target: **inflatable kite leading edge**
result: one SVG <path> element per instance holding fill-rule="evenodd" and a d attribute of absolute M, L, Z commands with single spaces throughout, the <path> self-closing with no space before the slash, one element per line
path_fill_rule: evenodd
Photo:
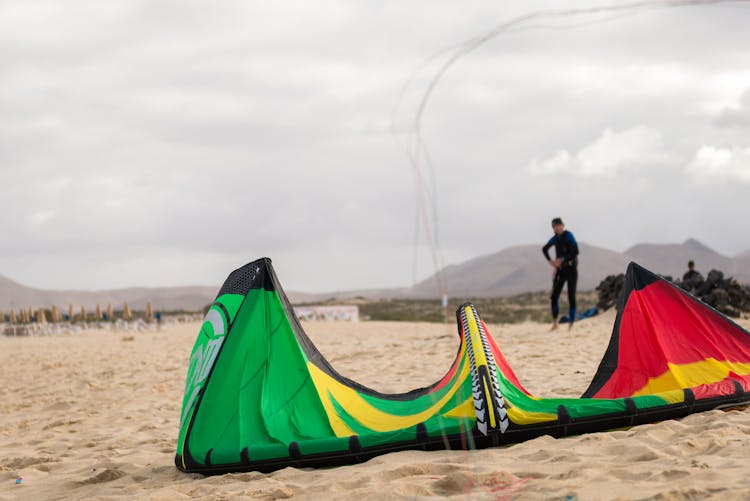
<path fill-rule="evenodd" d="M 425 450 L 483 448 L 522 441 L 542 435 L 562 436 L 627 427 L 750 402 L 750 334 L 723 315 L 635 263 L 630 263 L 610 343 L 589 388 L 581 398 L 535 398 L 522 386 L 474 306 L 467 302 L 457 310 L 459 346 L 456 358 L 445 376 L 433 385 L 400 394 L 381 394 L 338 374 L 307 337 L 281 287 L 268 258 L 260 259 L 231 272 L 207 313 L 191 355 L 182 407 L 175 465 L 183 471 L 210 474 L 247 470 L 270 471 L 285 467 L 320 467 L 361 462 L 380 454 L 409 449 Z"/>

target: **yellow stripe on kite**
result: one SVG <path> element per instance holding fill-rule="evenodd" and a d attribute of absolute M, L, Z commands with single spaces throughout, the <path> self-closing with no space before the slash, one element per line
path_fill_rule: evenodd
<path fill-rule="evenodd" d="M 375 407 L 361 396 L 357 391 L 336 380 L 313 364 L 308 361 L 308 369 L 320 396 L 332 428 L 337 437 L 347 437 L 355 434 L 335 409 L 332 399 L 335 399 L 346 412 L 361 425 L 376 432 L 387 432 L 411 427 L 423 422 L 437 414 L 442 407 L 452 398 L 469 373 L 468 364 L 462 363 L 459 373 L 452 386 L 443 397 L 428 408 L 420 412 L 409 415 L 400 415 L 390 414 Z"/>
<path fill-rule="evenodd" d="M 669 404 L 681 403 L 685 401 L 685 396 L 684 392 L 681 388 L 680 390 L 673 390 L 665 392 L 654 394 L 654 396 L 661 398 Z"/>
<path fill-rule="evenodd" d="M 527 424 L 534 424 L 543 422 L 554 421 L 558 419 L 558 415 L 554 413 L 529 412 L 517 407 L 507 408 L 508 417 L 513 423 L 522 425 Z"/>
<path fill-rule="evenodd" d="M 661 375 L 650 379 L 647 384 L 633 394 L 635 396 L 650 395 L 699 386 L 705 384 L 717 383 L 725 379 L 732 372 L 741 375 L 750 375 L 750 364 L 717 360 L 712 357 L 705 360 L 686 364 L 676 364 L 668 363 L 668 370 Z"/>
<path fill-rule="evenodd" d="M 471 341 L 477 373 L 479 376 L 479 368 L 482 366 L 486 367 L 488 375 L 490 370 L 485 354 L 484 349 L 477 322 L 472 309 L 470 306 L 464 306 L 464 312 L 468 322 L 469 334 Z M 492 404 L 491 391 L 487 386 L 486 381 L 480 379 L 485 396 L 485 400 L 490 420 L 490 428 L 496 428 L 495 412 Z"/>
<path fill-rule="evenodd" d="M 444 416 L 452 418 L 476 418 L 476 412 L 474 406 L 473 398 L 469 397 L 461 403 L 455 407 L 444 414 Z"/>

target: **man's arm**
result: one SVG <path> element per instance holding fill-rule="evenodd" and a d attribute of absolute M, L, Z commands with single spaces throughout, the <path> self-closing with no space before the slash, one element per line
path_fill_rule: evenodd
<path fill-rule="evenodd" d="M 551 259 L 548 252 L 550 248 L 554 243 L 554 237 L 548 241 L 542 248 L 542 252 L 548 262 Z"/>
<path fill-rule="evenodd" d="M 552 261 L 549 255 L 549 250 L 554 244 L 554 237 L 552 237 L 547 243 L 547 244 L 542 247 L 542 250 L 543 254 L 548 262 L 552 263 Z"/>
<path fill-rule="evenodd" d="M 575 260 L 579 254 L 579 250 L 577 242 L 573 234 L 570 231 L 566 232 L 566 237 L 569 243 L 566 254 L 563 258 L 563 262 L 569 262 Z"/>

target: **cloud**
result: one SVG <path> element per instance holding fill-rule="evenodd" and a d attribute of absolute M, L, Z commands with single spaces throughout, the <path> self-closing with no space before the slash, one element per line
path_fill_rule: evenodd
<path fill-rule="evenodd" d="M 564 149 L 541 161 L 534 158 L 529 165 L 530 173 L 537 175 L 573 175 L 579 177 L 611 177 L 621 171 L 668 162 L 670 157 L 663 144 L 661 134 L 657 129 L 643 125 L 639 125 L 619 132 L 606 128 L 600 136 L 575 154 L 571 154 L 568 150 Z"/>
<path fill-rule="evenodd" d="M 31 215 L 31 223 L 36 226 L 42 225 L 47 222 L 55 218 L 56 212 L 52 210 L 42 210 L 36 212 Z"/>
<path fill-rule="evenodd" d="M 737 181 L 750 184 L 750 147 L 739 147 L 725 148 L 703 145 L 695 154 L 693 159 L 685 168 L 686 173 L 699 180 L 723 181 Z"/>
<path fill-rule="evenodd" d="M 231 268 L 263 254 L 274 258 L 287 286 L 312 291 L 400 284 L 433 271 L 422 233 L 415 238 L 417 196 L 409 160 L 390 133 L 393 118 L 399 142 L 408 143 L 419 104 L 441 59 L 425 61 L 438 51 L 530 11 L 520 2 L 483 3 L 469 10 L 450 2 L 383 2 L 375 8 L 341 0 L 269 2 L 228 1 L 214 9 L 199 1 L 153 0 L 149 2 L 71 0 L 67 2 L 10 0 L 0 4 L 0 195 L 4 203 L 0 223 L 6 234 L 0 272 L 41 289 L 220 282 Z M 558 214 L 560 189 L 570 193 L 563 216 L 583 232 L 587 220 L 598 244 L 625 246 L 658 233 L 638 229 L 669 227 L 678 241 L 715 231 L 716 213 L 730 219 L 747 183 L 727 182 L 708 191 L 684 171 L 701 145 L 744 145 L 750 108 L 750 70 L 746 9 L 659 9 L 598 24 L 583 18 L 512 31 L 470 52 L 451 68 L 431 95 L 421 128 L 429 156 L 436 225 L 447 264 L 545 237 L 549 213 Z M 674 218 L 656 203 L 679 208 L 694 192 L 700 196 L 693 218 Z M 748 249 L 748 235 L 717 233 L 727 249 Z M 588 5 L 584 0 L 544 1 L 537 8 L 564 8 Z M 633 232 L 598 224 L 604 218 L 622 220 Z M 627 200 L 611 200 L 626 178 L 631 189 Z"/>
<path fill-rule="evenodd" d="M 738 105 L 735 107 L 726 107 L 714 118 L 713 122 L 716 126 L 723 127 L 738 127 L 742 128 L 750 126 L 750 88 L 747 88 L 740 97 Z"/>

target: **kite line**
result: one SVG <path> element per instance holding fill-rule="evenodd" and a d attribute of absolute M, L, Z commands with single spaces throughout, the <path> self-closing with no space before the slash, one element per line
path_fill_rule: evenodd
<path fill-rule="evenodd" d="M 614 5 L 576 8 L 539 10 L 512 18 L 479 35 L 439 50 L 420 64 L 403 85 L 391 114 L 391 132 L 396 141 L 406 152 L 414 177 L 417 205 L 414 248 L 413 279 L 416 284 L 416 269 L 420 233 L 424 235 L 428 245 L 433 265 L 437 291 L 445 304 L 448 292 L 444 271 L 443 255 L 438 232 L 437 192 L 434 171 L 422 133 L 423 117 L 434 91 L 447 71 L 461 59 L 490 41 L 505 33 L 529 29 L 569 29 L 585 24 L 597 24 L 625 16 L 648 11 L 680 7 L 692 7 L 725 4 L 748 4 L 749 0 L 644 0 Z M 396 118 L 409 88 L 413 86 L 418 76 L 431 64 L 438 66 L 423 88 L 413 116 L 407 129 L 405 139 L 400 139 L 396 124 Z M 550 25 L 530 24 L 536 21 L 560 21 L 592 15 L 604 16 L 590 21 L 561 25 Z"/>
<path fill-rule="evenodd" d="M 414 284 L 416 280 L 417 258 L 420 233 L 425 238 L 430 252 L 438 295 L 442 298 L 444 307 L 447 303 L 448 286 L 444 272 L 443 255 L 438 232 L 439 228 L 437 204 L 438 193 L 433 165 L 423 135 L 423 118 L 433 94 L 444 75 L 461 59 L 501 35 L 531 29 L 571 29 L 584 25 L 605 23 L 622 17 L 649 11 L 680 7 L 696 7 L 722 4 L 747 5 L 750 0 L 653 0 L 630 2 L 608 6 L 540 10 L 512 18 L 479 35 L 441 49 L 423 61 L 411 74 L 403 85 L 391 114 L 391 134 L 407 155 L 415 184 L 417 207 L 414 230 L 415 234 L 413 264 Z M 400 134 L 397 125 L 397 118 L 409 89 L 417 86 L 418 76 L 428 72 L 427 84 L 419 87 L 417 103 L 405 128 L 400 128 L 404 133 Z M 473 443 L 461 442 L 465 450 L 473 449 Z M 514 490 L 523 486 L 514 484 Z M 593 16 L 597 18 L 581 20 Z M 435 71 L 427 72 L 429 67 Z M 447 449 L 447 439 L 444 435 Z"/>

